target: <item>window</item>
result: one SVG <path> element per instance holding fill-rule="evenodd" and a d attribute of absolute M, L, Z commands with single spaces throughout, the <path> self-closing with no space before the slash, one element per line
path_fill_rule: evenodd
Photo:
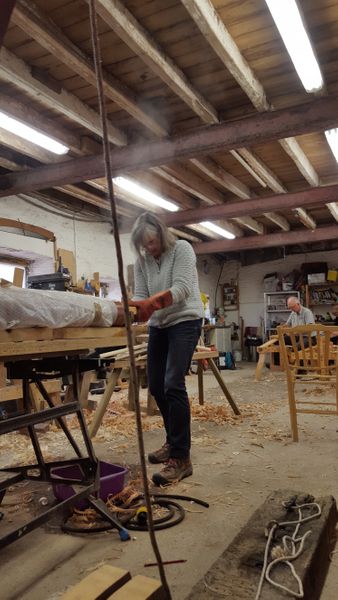
<path fill-rule="evenodd" d="M 4 279 L 9 282 L 13 283 L 15 270 L 19 271 L 23 271 L 22 287 L 25 287 L 25 283 L 26 277 L 25 268 L 24 266 L 13 263 L 7 262 L 2 262 L 0 258 L 0 279 Z"/>

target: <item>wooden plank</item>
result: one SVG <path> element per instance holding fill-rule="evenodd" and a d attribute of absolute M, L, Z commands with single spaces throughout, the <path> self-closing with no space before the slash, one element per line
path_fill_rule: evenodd
<path fill-rule="evenodd" d="M 109 600 L 167 600 L 167 595 L 163 589 L 161 582 L 141 575 L 137 575 L 131 579 L 121 588 L 110 596 L 109 595 Z"/>
<path fill-rule="evenodd" d="M 33 356 L 49 354 L 66 354 L 67 352 L 78 351 L 86 351 L 100 347 L 110 347 L 116 345 L 121 345 L 121 338 L 107 337 L 102 338 L 95 338 L 79 340 L 73 339 L 72 340 L 58 339 L 38 341 L 23 341 L 19 343 L 14 342 L 0 343 L 0 360 L 8 359 L 10 357 Z"/>
<path fill-rule="evenodd" d="M 96 410 L 92 421 L 89 427 L 89 435 L 92 439 L 96 434 L 100 426 L 106 410 L 110 400 L 118 379 L 120 375 L 122 368 L 115 368 L 112 372 L 110 378 L 109 378 L 103 395 Z"/>
<path fill-rule="evenodd" d="M 16 220 L 0 217 L 0 226 L 21 230 L 25 234 L 31 233 L 40 236 L 44 239 L 51 241 L 55 241 L 55 235 L 53 232 L 38 226 L 26 223 Z"/>
<path fill-rule="evenodd" d="M 255 598 L 259 582 L 267 539 L 265 535 L 265 531 L 268 523 L 288 521 L 296 518 L 297 514 L 293 511 L 288 512 L 283 507 L 282 502 L 295 496 L 300 504 L 309 494 L 296 492 L 292 490 L 279 490 L 272 493 L 244 526 L 228 547 L 215 562 L 201 580 L 196 584 L 186 600 L 217 600 L 221 597 L 230 600 L 251 600 Z M 332 495 L 315 499 L 320 504 L 322 512 L 320 517 L 303 524 L 300 529 L 301 536 L 305 532 L 311 530 L 311 534 L 306 540 L 303 553 L 292 563 L 303 584 L 305 600 L 318 600 L 320 595 L 329 565 L 329 556 L 335 542 L 335 528 L 337 520 L 337 510 L 335 501 Z M 296 584 L 290 576 L 290 569 L 281 567 L 271 574 L 272 578 L 292 589 L 297 589 Z M 271 586 L 268 582 L 264 582 L 260 600 L 279 600 L 290 596 Z M 277 538 L 279 545 L 281 542 L 281 535 L 285 535 L 284 528 Z M 214 587 L 219 593 L 211 591 Z M 205 582 L 209 583 L 207 588 Z M 269 563 L 271 559 L 269 554 Z"/>
<path fill-rule="evenodd" d="M 8 401 L 11 400 L 15 400 L 23 398 L 22 385 L 20 384 L 16 384 L 14 385 L 10 385 L 0 388 L 0 402 Z M 48 393 L 55 393 L 61 391 L 61 383 L 60 379 L 51 380 L 43 381 L 43 384 L 46 389 Z M 37 391 L 42 401 L 43 400 L 42 395 Z"/>
<path fill-rule="evenodd" d="M 24 273 L 24 269 L 15 267 L 17 268 L 14 269 L 13 284 L 15 286 L 21 288 L 23 287 Z"/>
<path fill-rule="evenodd" d="M 316 231 L 306 230 L 297 230 L 290 232 L 277 233 L 262 236 L 258 238 L 253 236 L 243 239 L 227 241 L 225 240 L 205 242 L 194 244 L 194 249 L 196 254 L 205 254 L 223 252 L 235 252 L 239 250 L 247 250 L 256 248 L 282 246 L 303 243 L 312 243 L 325 240 L 337 239 L 338 235 L 338 225 L 323 227 L 317 227 Z"/>
<path fill-rule="evenodd" d="M 66 328 L 52 329 L 54 339 L 80 339 L 105 338 L 109 337 L 114 338 L 126 338 L 126 332 L 125 328 L 121 327 L 112 327 L 108 328 L 104 327 L 83 327 L 75 328 L 68 327 Z"/>
<path fill-rule="evenodd" d="M 105 564 L 91 573 L 75 586 L 70 589 L 62 596 L 62 600 L 106 600 L 114 592 L 130 580 L 130 573 L 125 570 Z"/>
<path fill-rule="evenodd" d="M 114 149 L 111 153 L 112 172 L 114 176 L 138 169 L 161 165 L 171 161 L 173 157 L 177 160 L 191 157 L 219 150 L 227 151 L 252 144 L 258 144 L 292 135 L 297 135 L 334 128 L 338 126 L 337 97 L 331 96 L 293 107 L 256 115 L 206 127 L 164 140 L 151 142 L 146 145 L 142 142 L 130 145 L 122 150 Z M 104 177 L 104 163 L 102 155 L 79 158 L 60 164 L 36 168 L 31 171 L 0 176 L 1 195 L 6 196 L 10 193 L 19 193 L 97 178 Z M 13 74 L 12 66 L 8 65 L 8 73 Z"/>
<path fill-rule="evenodd" d="M 53 329 L 47 328 L 37 328 L 23 328 L 4 331 L 0 331 L 0 344 L 4 342 L 19 342 L 31 340 L 49 340 L 53 339 Z"/>
<path fill-rule="evenodd" d="M 74 285 L 76 285 L 77 281 L 77 269 L 75 257 L 73 252 L 65 249 L 58 248 L 57 251 L 57 255 L 60 260 L 61 258 L 61 262 L 64 267 L 68 269 L 73 281 Z"/>
<path fill-rule="evenodd" d="M 208 361 L 210 367 L 216 379 L 220 386 L 230 405 L 232 409 L 236 415 L 240 415 L 241 414 L 232 396 L 227 388 L 225 383 L 213 359 L 209 358 Z"/>

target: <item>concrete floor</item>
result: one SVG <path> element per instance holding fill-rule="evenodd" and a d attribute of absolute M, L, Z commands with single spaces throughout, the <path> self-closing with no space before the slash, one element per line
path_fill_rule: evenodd
<path fill-rule="evenodd" d="M 338 422 L 334 417 L 300 416 L 300 441 L 297 445 L 291 441 L 284 373 L 265 371 L 261 383 L 254 382 L 254 364 L 242 362 L 236 371 L 222 371 L 223 376 L 242 412 L 242 417 L 230 419 L 221 424 L 193 419 L 193 451 L 194 475 L 175 486 L 172 493 L 193 495 L 210 503 L 210 509 L 203 509 L 195 505 L 188 505 L 185 519 L 179 526 L 156 533 L 163 560 L 186 559 L 185 563 L 166 566 L 166 572 L 174 600 L 183 600 L 192 588 L 224 550 L 256 509 L 273 490 L 280 489 L 308 492 L 315 496 L 331 495 L 338 498 Z M 147 533 L 136 532 L 131 541 L 122 543 L 115 532 L 83 537 L 63 535 L 55 525 L 50 524 L 31 533 L 1 552 L 1 599 L 6 600 L 55 600 L 70 586 L 81 579 L 94 568 L 105 562 L 130 570 L 132 575 L 139 574 L 158 577 L 157 568 L 144 568 L 144 563 L 155 561 Z M 132 464 L 138 463 L 135 436 L 129 437 L 114 436 L 104 427 L 99 433 L 95 446 L 98 456 L 111 461 Z M 338 555 L 334 555 L 321 600 L 336 600 L 338 585 L 337 561 Z M 208 371 L 205 375 L 206 405 L 227 405 L 213 376 Z M 161 429 L 145 431 L 144 437 L 147 450 L 153 450 L 163 443 Z M 14 444 L 0 446 L 1 464 L 11 464 Z M 190 395 L 196 405 L 197 375 L 187 378 Z M 46 447 L 49 452 L 53 444 L 53 437 L 47 435 Z M 7 494 L 4 501 L 5 507 L 12 497 Z M 155 424 L 157 418 L 148 421 Z"/>

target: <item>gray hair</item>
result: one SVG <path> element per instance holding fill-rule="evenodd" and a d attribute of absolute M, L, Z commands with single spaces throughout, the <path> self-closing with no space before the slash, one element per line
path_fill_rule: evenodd
<path fill-rule="evenodd" d="M 174 234 L 170 231 L 159 217 L 153 213 L 149 212 L 144 212 L 139 216 L 134 225 L 131 234 L 131 243 L 138 256 L 141 258 L 143 257 L 142 248 L 144 239 L 148 234 L 157 235 L 161 241 L 162 253 L 173 247 L 176 241 Z"/>

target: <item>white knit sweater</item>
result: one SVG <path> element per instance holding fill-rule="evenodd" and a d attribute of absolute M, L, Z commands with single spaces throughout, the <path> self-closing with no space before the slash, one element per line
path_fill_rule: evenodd
<path fill-rule="evenodd" d="M 141 259 L 137 259 L 134 269 L 135 279 L 135 289 L 134 300 L 140 300 L 145 299 L 158 292 L 170 289 L 173 299 L 173 305 L 167 308 L 155 311 L 149 321 L 149 325 L 157 327 L 167 327 L 183 321 L 198 319 L 203 317 L 203 306 L 200 296 L 196 263 L 196 257 L 193 249 L 187 241 L 178 240 L 172 248 L 162 254 L 159 261 L 148 255 Z"/>

